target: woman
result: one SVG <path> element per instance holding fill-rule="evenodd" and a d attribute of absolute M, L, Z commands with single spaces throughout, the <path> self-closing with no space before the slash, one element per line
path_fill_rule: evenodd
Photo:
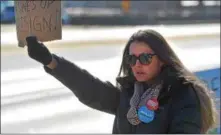
<path fill-rule="evenodd" d="M 125 133 L 136 134 L 148 134 L 183 133 L 205 133 L 215 125 L 216 115 L 215 107 L 208 91 L 204 84 L 198 79 L 191 72 L 186 69 L 163 37 L 155 31 L 151 30 L 142 30 L 133 34 L 130 38 L 123 52 L 123 58 L 119 74 L 117 78 L 117 86 L 112 85 L 110 82 L 103 82 L 98 79 L 69 61 L 54 54 L 51 54 L 45 46 L 37 41 L 36 37 L 28 37 L 26 38 L 29 56 L 43 64 L 46 72 L 53 76 L 67 87 L 78 97 L 81 102 L 90 107 L 101 111 L 115 115 L 113 130 L 112 134 L 121 134 Z"/>

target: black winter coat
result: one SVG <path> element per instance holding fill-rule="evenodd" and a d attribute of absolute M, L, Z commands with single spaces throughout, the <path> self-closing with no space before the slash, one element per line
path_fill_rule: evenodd
<path fill-rule="evenodd" d="M 145 123 L 141 123 L 136 126 L 130 124 L 127 120 L 126 115 L 129 108 L 129 101 L 133 94 L 133 83 L 126 82 L 125 79 L 118 80 L 121 85 L 121 90 L 120 90 L 108 82 L 103 82 L 90 74 L 85 70 L 81 69 L 74 64 L 69 61 L 57 56 L 53 54 L 53 57 L 59 62 L 56 68 L 52 70 L 46 67 L 44 67 L 47 73 L 51 74 L 53 76 L 71 90 L 82 103 L 92 108 L 111 114 L 115 115 L 115 118 L 113 126 L 113 134 L 127 134 L 125 133 L 134 134 L 177 134 L 181 133 L 184 134 L 188 133 L 195 134 L 195 133 L 199 134 L 201 127 L 201 116 L 199 105 L 199 101 L 193 88 L 189 85 L 185 85 L 177 80 L 169 81 L 167 86 L 162 89 L 158 98 L 159 104 L 159 108 L 155 112 L 155 117 L 153 121 L 147 124 Z M 168 77 L 167 81 L 170 80 Z"/>

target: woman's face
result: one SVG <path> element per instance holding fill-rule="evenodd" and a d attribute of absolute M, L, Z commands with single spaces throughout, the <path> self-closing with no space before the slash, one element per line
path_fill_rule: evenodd
<path fill-rule="evenodd" d="M 137 81 L 143 82 L 147 82 L 152 80 L 153 79 L 160 73 L 161 67 L 163 64 L 160 60 L 157 55 L 153 55 L 151 60 L 149 64 L 141 64 L 141 63 L 137 58 L 135 65 L 131 65 L 132 71 Z M 129 54 L 137 57 L 141 55 L 142 54 L 152 54 L 156 53 L 149 47 L 149 45 L 144 42 L 135 41 L 131 43 L 129 50 Z"/>

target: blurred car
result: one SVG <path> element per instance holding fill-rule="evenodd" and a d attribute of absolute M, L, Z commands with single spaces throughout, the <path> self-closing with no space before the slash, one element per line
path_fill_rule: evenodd
<path fill-rule="evenodd" d="M 62 24 L 70 24 L 71 22 L 71 17 L 67 12 L 66 8 L 63 8 L 62 11 Z"/>
<path fill-rule="evenodd" d="M 2 10 L 1 15 L 1 23 L 4 22 L 11 23 L 15 23 L 15 15 L 14 6 L 7 6 Z"/>

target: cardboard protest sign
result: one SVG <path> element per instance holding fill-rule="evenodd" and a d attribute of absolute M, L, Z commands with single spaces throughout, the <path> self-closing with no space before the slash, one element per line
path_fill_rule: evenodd
<path fill-rule="evenodd" d="M 21 1 L 14 1 L 15 3 L 15 10 L 16 28 L 17 32 L 18 46 L 23 48 L 26 44 L 26 37 L 32 35 L 36 36 L 41 42 L 48 41 L 57 40 L 62 39 L 62 30 L 61 9 L 61 1 L 49 0 L 25 0 Z"/>

